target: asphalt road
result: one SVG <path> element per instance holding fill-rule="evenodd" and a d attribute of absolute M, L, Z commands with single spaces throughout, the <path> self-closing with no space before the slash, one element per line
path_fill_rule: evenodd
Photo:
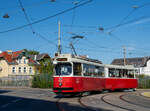
<path fill-rule="evenodd" d="M 57 111 L 59 110 L 56 105 L 55 101 L 56 99 L 52 96 L 56 96 L 50 91 L 52 90 L 48 90 L 32 89 L 6 89 L 1 90 L 0 88 L 0 111 Z"/>
<path fill-rule="evenodd" d="M 86 105 L 90 107 L 95 107 L 93 108 L 100 109 L 98 108 L 102 109 L 102 108 L 106 110 L 113 111 L 150 111 L 150 98 L 145 97 L 140 94 L 145 91 L 143 90 L 139 90 L 135 92 L 126 91 L 124 92 L 118 92 L 106 93 L 95 95 L 93 95 L 85 97 L 82 98 L 82 102 Z M 150 90 L 146 90 L 146 91 L 150 91 Z"/>
<path fill-rule="evenodd" d="M 61 111 L 110 111 L 150 111 L 150 105 L 149 107 L 150 102 L 150 98 L 147 98 L 139 94 L 146 91 L 150 91 L 150 90 L 139 90 L 135 92 L 120 92 L 104 93 L 87 96 L 81 98 L 77 97 L 65 98 L 59 98 L 53 93 L 51 89 L 41 89 L 26 88 L 22 88 L 18 89 L 0 89 L 0 111 Z"/>

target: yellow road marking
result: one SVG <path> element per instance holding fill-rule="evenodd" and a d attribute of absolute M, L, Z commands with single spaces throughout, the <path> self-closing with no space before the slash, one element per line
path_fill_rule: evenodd
<path fill-rule="evenodd" d="M 150 92 L 143 92 L 142 95 L 148 97 L 150 97 Z"/>

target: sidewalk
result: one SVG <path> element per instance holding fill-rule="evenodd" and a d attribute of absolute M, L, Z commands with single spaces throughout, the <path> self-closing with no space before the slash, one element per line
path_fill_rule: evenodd
<path fill-rule="evenodd" d="M 146 97 L 150 97 L 150 92 L 145 92 L 141 93 L 141 95 Z"/>

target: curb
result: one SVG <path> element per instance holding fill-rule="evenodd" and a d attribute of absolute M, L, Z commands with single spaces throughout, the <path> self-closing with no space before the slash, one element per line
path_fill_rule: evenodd
<path fill-rule="evenodd" d="M 150 92 L 145 92 L 141 93 L 142 96 L 149 97 L 150 99 Z"/>

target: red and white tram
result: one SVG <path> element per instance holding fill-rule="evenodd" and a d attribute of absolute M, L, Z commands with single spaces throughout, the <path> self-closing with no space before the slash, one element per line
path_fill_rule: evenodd
<path fill-rule="evenodd" d="M 71 93 L 80 93 L 85 92 L 98 91 L 109 90 L 113 91 L 117 89 L 133 89 L 137 88 L 137 80 L 135 77 L 135 68 L 131 66 L 127 66 L 109 65 L 101 64 L 101 62 L 96 60 L 90 59 L 72 55 L 70 54 L 61 54 L 56 57 L 55 58 L 54 62 L 55 66 L 55 74 L 53 78 L 53 91 L 56 93 L 60 93 L 64 94 Z"/>

